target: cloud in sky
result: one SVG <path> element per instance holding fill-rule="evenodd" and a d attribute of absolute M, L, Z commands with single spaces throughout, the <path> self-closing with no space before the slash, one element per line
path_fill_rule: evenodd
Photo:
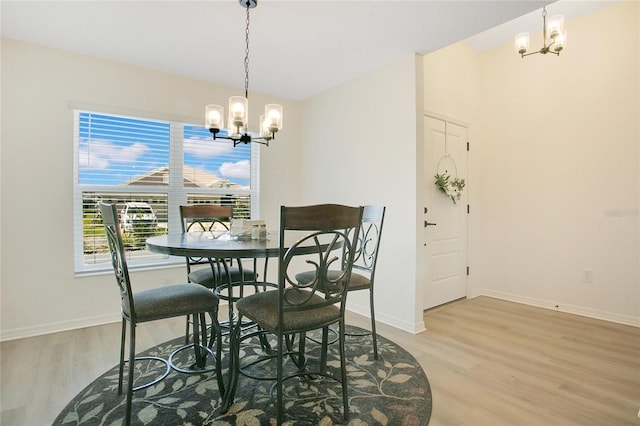
<path fill-rule="evenodd" d="M 192 138 L 183 140 L 183 149 L 186 154 L 190 154 L 200 158 L 212 158 L 217 156 L 230 154 L 233 150 L 233 145 L 224 141 L 216 142 L 214 143 L 211 139 L 207 140 Z"/>
<path fill-rule="evenodd" d="M 79 164 L 80 168 L 97 170 L 104 170 L 109 168 L 112 163 L 117 162 L 122 162 L 126 163 L 135 162 L 150 149 L 147 145 L 139 142 L 127 146 L 117 145 L 109 141 L 92 140 L 90 144 L 86 141 L 81 141 L 79 145 Z"/>
<path fill-rule="evenodd" d="M 250 162 L 247 160 L 243 160 L 235 163 L 227 162 L 223 163 L 220 167 L 219 170 L 222 177 L 232 180 L 235 179 L 243 179 L 250 180 Z"/>

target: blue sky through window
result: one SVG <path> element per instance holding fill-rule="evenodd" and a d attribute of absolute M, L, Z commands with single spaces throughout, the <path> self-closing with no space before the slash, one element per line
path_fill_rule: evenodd
<path fill-rule="evenodd" d="M 87 185 L 124 185 L 159 168 L 167 167 L 169 163 L 171 124 L 166 122 L 84 112 L 79 112 L 79 183 Z M 184 125 L 183 143 L 184 165 L 212 174 L 244 186 L 250 186 L 250 165 L 251 153 L 250 146 L 242 144 L 234 148 L 228 141 L 213 140 L 209 131 L 201 126 Z"/>
<path fill-rule="evenodd" d="M 240 144 L 234 148 L 232 141 L 222 140 L 213 140 L 209 130 L 200 126 L 185 125 L 183 146 L 184 156 L 184 165 L 209 172 L 235 183 L 248 187 L 250 183 L 250 169 L 251 149 L 249 144 Z"/>

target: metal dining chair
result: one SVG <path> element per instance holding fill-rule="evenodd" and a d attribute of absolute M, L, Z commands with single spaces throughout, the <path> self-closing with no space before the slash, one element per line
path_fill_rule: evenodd
<path fill-rule="evenodd" d="M 196 204 L 194 205 L 180 205 L 180 211 L 181 223 L 183 232 L 201 232 L 221 230 L 224 231 L 229 231 L 229 226 L 232 216 L 232 210 L 231 206 L 224 206 L 209 204 Z M 200 284 L 206 287 L 214 289 L 222 282 L 226 280 L 225 276 L 226 274 L 221 265 L 217 264 L 214 259 L 190 258 L 186 258 L 187 270 L 189 281 Z M 237 260 L 237 266 L 233 266 L 233 261 L 228 259 L 229 269 L 229 274 L 232 282 L 239 282 L 243 280 L 251 281 L 255 279 L 255 275 L 252 270 L 243 268 L 241 263 Z M 212 267 L 199 268 L 195 267 L 204 264 Z"/>
<path fill-rule="evenodd" d="M 258 325 L 258 332 L 241 336 L 241 326 L 234 327 L 231 339 L 231 364 L 233 368 L 227 396 L 222 410 L 227 410 L 232 401 L 239 376 L 243 370 L 240 357 L 242 341 L 258 333 L 270 333 L 276 336 L 277 342 L 276 360 L 277 364 L 275 381 L 271 388 L 271 394 L 276 393 L 277 424 L 282 424 L 284 416 L 283 384 L 286 380 L 297 377 L 301 379 L 322 376 L 341 382 L 343 414 L 346 421 L 349 416 L 347 377 L 345 358 L 345 306 L 356 243 L 362 216 L 362 208 L 331 204 L 297 207 L 281 207 L 279 239 L 279 262 L 277 290 L 270 290 L 247 296 L 237 301 L 236 306 L 240 322 L 244 316 Z M 308 363 L 304 362 L 305 334 L 314 330 L 322 330 L 322 354 L 326 354 L 328 326 L 337 323 L 340 360 L 340 376 L 330 375 L 325 368 L 326 362 L 321 362 L 317 371 L 310 371 Z M 295 273 L 304 265 L 314 267 L 310 280 L 302 285 L 294 278 Z M 298 361 L 293 372 L 284 373 L 284 361 L 290 358 Z M 292 351 L 289 338 L 300 334 L 297 352 Z"/>
<path fill-rule="evenodd" d="M 361 333 L 363 334 L 350 333 L 349 336 L 355 336 L 372 335 L 374 359 L 378 359 L 376 324 L 375 319 L 374 285 L 376 268 L 386 207 L 368 205 L 364 207 L 361 227 L 357 242 L 357 246 L 354 258 L 353 270 L 349 282 L 348 290 L 352 291 L 369 290 L 369 296 L 370 313 L 371 325 L 371 332 Z M 313 270 L 296 274 L 296 278 L 299 282 L 304 283 L 310 282 L 313 278 Z M 330 277 L 340 273 L 335 271 L 329 271 Z"/>
<path fill-rule="evenodd" d="M 233 316 L 233 304 L 235 300 L 231 295 L 233 286 L 239 286 L 245 283 L 254 283 L 257 277 L 254 271 L 248 268 L 244 268 L 240 260 L 235 260 L 236 267 L 233 259 L 217 259 L 186 257 L 187 274 L 189 282 L 196 283 L 213 290 L 218 297 L 229 302 L 229 318 Z M 196 204 L 192 205 L 180 205 L 180 212 L 182 231 L 187 232 L 229 231 L 229 226 L 232 216 L 232 207 L 209 204 Z M 185 336 L 189 336 L 190 321 L 187 320 Z"/>
<path fill-rule="evenodd" d="M 215 370 L 219 389 L 223 396 L 225 390 L 221 370 L 221 334 L 217 319 L 219 300 L 215 294 L 201 285 L 192 283 L 168 285 L 133 293 L 125 253 L 125 249 L 120 232 L 116 205 L 101 203 L 100 207 L 108 248 L 120 294 L 122 323 L 120 355 L 118 393 L 122 394 L 124 367 L 125 361 L 124 356 L 128 321 L 129 325 L 129 365 L 127 382 L 125 424 L 130 425 L 132 406 L 132 396 L 134 391 L 145 388 L 157 383 L 166 377 L 172 369 L 185 373 L 200 373 Z M 140 323 L 188 315 L 192 315 L 194 319 L 193 343 L 178 348 L 166 359 L 155 357 L 135 357 L 136 326 Z M 141 360 L 150 360 L 164 363 L 166 368 L 163 374 L 150 382 L 134 387 L 134 363 Z M 179 366 L 174 362 L 174 358 L 178 353 L 190 348 L 194 349 L 195 365 L 187 368 Z M 210 338 L 207 337 L 205 314 L 210 315 L 212 325 Z M 206 366 L 209 355 L 213 361 L 213 366 Z M 215 338 L 216 344 L 216 355 L 211 350 Z"/>

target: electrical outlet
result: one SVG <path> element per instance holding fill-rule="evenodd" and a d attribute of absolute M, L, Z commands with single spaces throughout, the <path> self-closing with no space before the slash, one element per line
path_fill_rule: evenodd
<path fill-rule="evenodd" d="M 586 269 L 582 271 L 582 282 L 585 283 L 593 283 L 593 271 L 591 270 Z"/>

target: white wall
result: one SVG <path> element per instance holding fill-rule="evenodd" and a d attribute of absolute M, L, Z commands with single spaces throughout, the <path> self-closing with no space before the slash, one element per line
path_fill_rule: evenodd
<path fill-rule="evenodd" d="M 73 117 L 70 102 L 136 113 L 164 116 L 201 123 L 205 104 L 218 100 L 222 102 L 238 90 L 190 79 L 6 39 L 2 39 L 2 68 L 1 190 L 2 200 L 0 218 L 2 263 L 1 272 L 1 340 L 119 320 L 119 298 L 113 274 L 76 278 L 73 271 L 72 171 L 73 167 Z M 282 103 L 285 109 L 285 127 L 269 148 L 261 148 L 262 193 L 261 212 L 268 223 L 277 223 L 280 203 L 296 203 L 300 193 L 299 175 L 300 103 L 250 93 L 252 110 L 270 102 Z M 133 272 L 132 279 L 140 290 L 158 283 L 185 281 L 184 267 L 146 272 Z"/>
<path fill-rule="evenodd" d="M 180 120 L 200 122 L 205 104 L 233 95 L 235 89 L 2 38 L 2 75 L 1 192 L 2 305 L 0 339 L 4 340 L 119 320 L 119 300 L 111 274 L 77 277 L 73 274 L 72 215 L 73 118 L 70 103 L 133 114 L 164 116 Z M 412 53 L 394 63 L 308 101 L 305 106 L 306 119 L 299 103 L 251 94 L 252 106 L 275 101 L 285 104 L 285 128 L 268 148 L 262 148 L 262 192 L 261 215 L 268 223 L 277 224 L 280 204 L 292 205 L 315 202 L 371 203 L 388 205 L 388 211 L 378 276 L 379 319 L 415 332 L 423 328 L 421 312 L 413 308 L 415 275 L 416 179 L 415 167 L 416 135 L 422 128 L 416 124 L 416 93 L 421 93 L 420 64 Z M 140 290 L 157 284 L 185 280 L 183 267 L 154 271 L 132 272 L 132 279 Z M 354 308 L 368 313 L 367 297 L 363 294 L 352 298 Z M 354 170 L 366 171 L 366 176 L 353 179 Z"/>
<path fill-rule="evenodd" d="M 478 56 L 459 44 L 418 60 L 410 54 L 382 68 L 300 103 L 251 94 L 252 105 L 275 101 L 285 105 L 285 128 L 269 148 L 262 148 L 262 218 L 277 224 L 280 205 L 328 202 L 385 204 L 388 208 L 377 280 L 376 297 L 378 320 L 415 333 L 423 328 L 420 284 L 424 274 L 416 255 L 422 243 L 416 236 L 423 202 L 418 184 L 422 179 L 422 114 L 425 109 L 469 123 L 472 142 L 468 187 L 471 205 L 469 257 L 472 273 L 469 279 L 470 295 L 486 294 L 548 307 L 640 325 L 639 138 L 639 4 L 631 0 L 568 23 L 569 45 L 559 58 L 537 55 L 523 60 L 516 56 L 510 43 Z M 1 340 L 118 320 L 119 301 L 111 275 L 76 278 L 73 274 L 72 220 L 72 119 L 71 102 L 200 121 L 205 103 L 229 97 L 236 90 L 176 76 L 13 41 L 2 39 L 2 117 L 0 165 Z M 184 280 L 184 269 L 132 273 L 132 278 L 141 289 L 161 282 Z M 368 313 L 366 296 L 350 294 L 350 308 Z M 593 284 L 581 283 L 584 268 L 593 271 Z"/>
<path fill-rule="evenodd" d="M 482 101 L 479 200 L 478 221 L 483 225 L 474 236 L 478 244 L 485 245 L 478 259 L 478 277 L 473 291 L 499 295 L 546 306 L 559 305 L 559 309 L 640 325 L 639 226 L 639 165 L 638 161 L 639 127 L 638 2 L 625 2 L 565 24 L 569 32 L 569 44 L 559 57 L 536 55 L 521 60 L 509 45 L 481 55 L 481 97 Z M 593 283 L 582 283 L 583 270 L 593 271 Z"/>
<path fill-rule="evenodd" d="M 479 101 L 479 54 L 472 49 L 466 44 L 462 42 L 423 56 L 424 68 L 424 108 L 427 112 L 436 113 L 448 118 L 464 122 L 469 124 L 477 122 L 477 117 Z M 470 139 L 472 139 L 473 125 L 469 125 Z"/>
<path fill-rule="evenodd" d="M 416 75 L 421 75 L 421 64 L 413 54 L 409 54 L 381 68 L 305 101 L 304 116 L 305 142 L 302 149 L 302 174 L 304 193 L 301 199 L 306 203 L 336 202 L 352 205 L 377 204 L 386 205 L 387 209 L 376 276 L 375 297 L 376 301 L 376 316 L 378 320 L 411 332 L 423 330 L 422 310 L 415 307 L 416 295 L 416 141 L 418 136 L 416 113 L 421 84 Z M 349 295 L 349 308 L 369 315 L 368 292 L 356 292 Z"/>
<path fill-rule="evenodd" d="M 569 44 L 559 57 L 536 55 L 522 59 L 515 53 L 511 43 L 476 56 L 466 51 L 462 43 L 425 57 L 425 108 L 471 122 L 471 139 L 469 193 L 471 201 L 469 260 L 470 258 L 469 296 L 483 294 L 581 314 L 640 326 L 639 159 L 639 7 L 638 2 L 624 2 L 592 15 L 564 23 L 569 32 Z M 462 92 L 474 93 L 470 80 L 478 92 L 475 118 L 473 95 L 470 103 L 459 97 Z M 593 271 L 593 283 L 583 283 L 583 270 Z M 455 69 L 466 63 L 467 75 L 460 75 Z M 539 41 L 532 36 L 532 46 Z"/>

